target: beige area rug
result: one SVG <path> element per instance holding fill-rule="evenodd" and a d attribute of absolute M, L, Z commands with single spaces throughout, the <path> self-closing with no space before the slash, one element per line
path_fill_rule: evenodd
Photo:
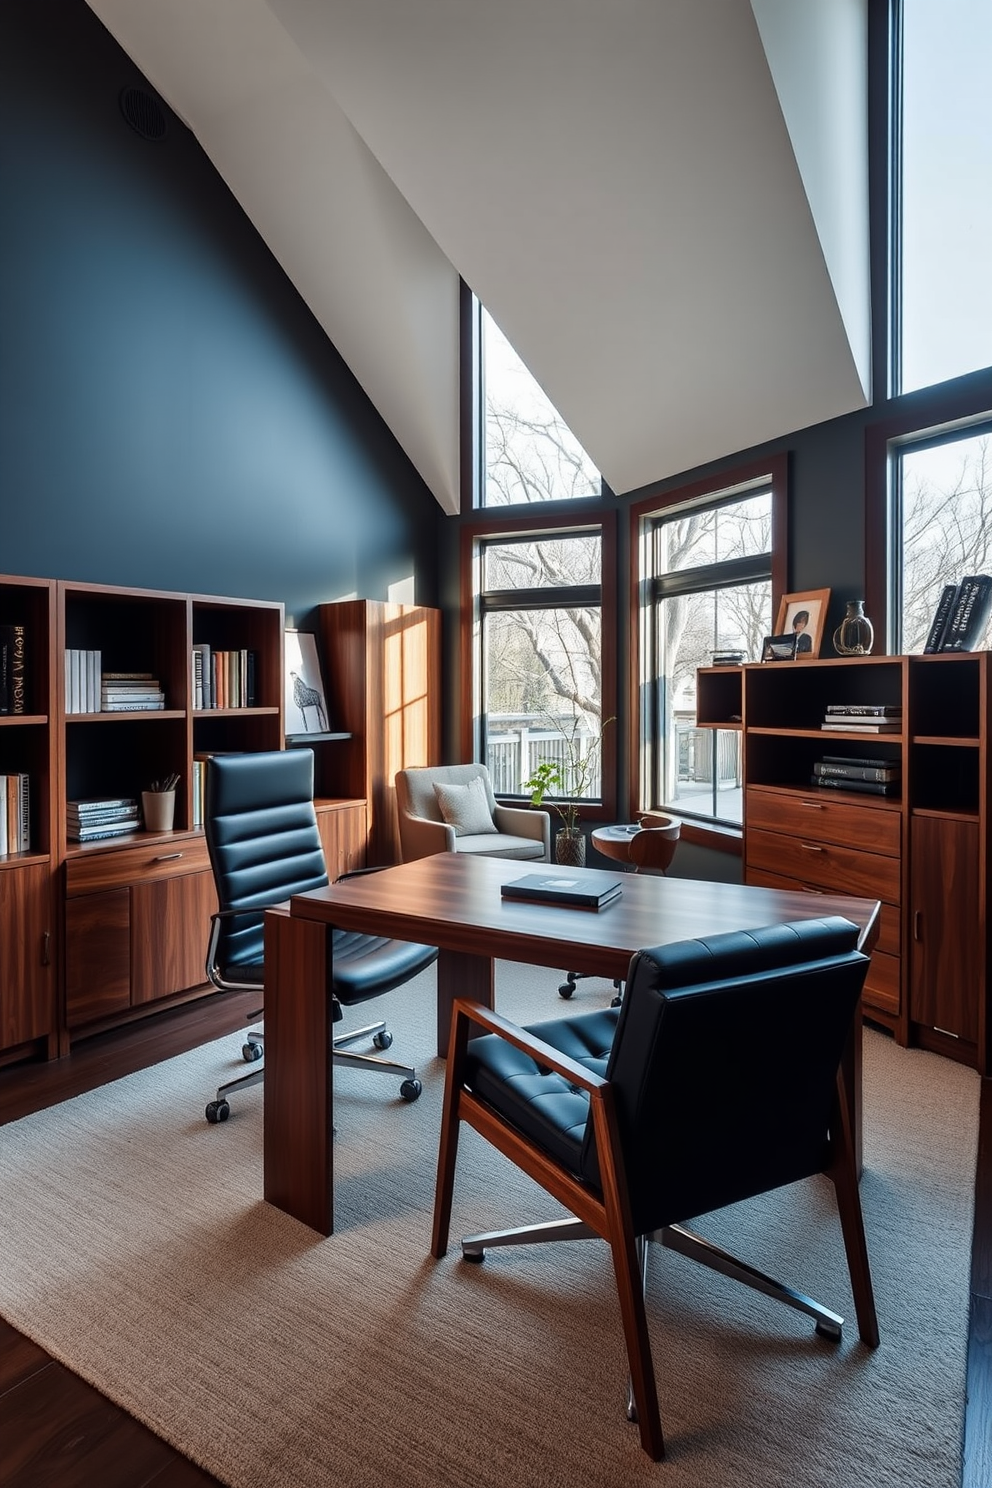
<path fill-rule="evenodd" d="M 540 1488 L 662 1484 L 675 1488 L 948 1488 L 959 1483 L 978 1081 L 974 1073 L 922 1052 L 900 1050 L 880 1034 L 866 1035 L 866 1165 L 863 1196 L 883 1343 L 874 1354 L 860 1346 L 833 1203 L 823 1179 L 707 1219 L 700 1230 L 842 1313 L 848 1320 L 840 1347 L 818 1341 L 808 1320 L 664 1250 L 653 1254 L 648 1304 L 669 1458 L 651 1465 L 625 1417 L 625 1356 L 608 1255 L 598 1241 L 495 1253 L 479 1266 L 428 1257 L 443 1064 L 431 1055 L 434 1018 L 433 972 L 385 1001 L 399 1051 L 420 1061 L 425 1093 L 413 1107 L 399 1101 L 393 1082 L 336 1072 L 336 1234 L 325 1240 L 261 1201 L 261 1086 L 236 1097 L 230 1123 L 208 1127 L 202 1111 L 218 1080 L 241 1070 L 240 1037 L 232 1037 L 0 1129 L 0 1313 L 203 1466 L 236 1487 Z M 452 1234 L 549 1216 L 549 1201 L 469 1131 L 460 1156 Z M 521 1021 L 565 1014 L 553 972 L 500 964 L 497 1005 Z M 583 982 L 569 1009 L 578 1012 L 609 1000 L 608 983 Z"/>

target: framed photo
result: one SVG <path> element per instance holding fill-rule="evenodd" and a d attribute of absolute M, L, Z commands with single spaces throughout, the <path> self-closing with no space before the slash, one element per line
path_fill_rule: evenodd
<path fill-rule="evenodd" d="M 761 662 L 793 661 L 796 656 L 796 636 L 790 632 L 786 634 L 765 637 L 762 645 Z"/>
<path fill-rule="evenodd" d="M 330 730 L 326 698 L 314 634 L 287 628 L 285 635 L 285 731 L 287 737 L 326 733 Z"/>
<path fill-rule="evenodd" d="M 795 660 L 818 658 L 830 595 L 830 588 L 802 593 L 782 595 L 775 627 L 778 636 L 791 635 L 795 638 Z"/>

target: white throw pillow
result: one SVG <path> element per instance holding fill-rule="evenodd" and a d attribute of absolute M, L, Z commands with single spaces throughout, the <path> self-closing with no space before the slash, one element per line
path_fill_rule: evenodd
<path fill-rule="evenodd" d="M 498 832 L 491 815 L 485 783 L 481 777 L 477 776 L 464 785 L 436 783 L 433 788 L 443 820 L 454 828 L 456 836 L 470 836 Z"/>

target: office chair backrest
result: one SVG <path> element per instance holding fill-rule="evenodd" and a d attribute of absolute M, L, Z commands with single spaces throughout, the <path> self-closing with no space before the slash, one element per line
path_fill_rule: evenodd
<path fill-rule="evenodd" d="M 207 764 L 204 819 L 205 833 L 220 909 L 257 909 L 259 913 L 222 919 L 218 963 L 228 969 L 262 965 L 264 908 L 288 899 L 291 895 L 327 885 L 328 877 L 313 804 L 314 759 L 311 749 L 211 756 Z"/>
<path fill-rule="evenodd" d="M 635 1233 L 646 1233 L 822 1171 L 829 1157 L 828 1132 L 836 1090 L 836 1074 L 869 961 L 857 950 L 858 928 L 842 918 L 830 917 L 714 936 L 638 952 L 633 958 L 606 1073 L 615 1092 Z M 598 1181 L 592 1122 L 588 1123 L 582 1150 L 582 1176 Z"/>

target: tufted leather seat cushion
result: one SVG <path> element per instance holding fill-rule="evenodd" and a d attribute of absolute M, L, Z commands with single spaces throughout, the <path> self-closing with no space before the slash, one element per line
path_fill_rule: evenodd
<path fill-rule="evenodd" d="M 469 1041 L 466 1068 L 466 1083 L 505 1118 L 577 1174 L 589 1111 L 588 1097 L 558 1074 L 540 1066 L 527 1054 L 494 1035 L 484 1035 Z M 620 1009 L 609 1008 L 581 1016 L 532 1025 L 526 1031 L 599 1076 L 605 1076 Z"/>

